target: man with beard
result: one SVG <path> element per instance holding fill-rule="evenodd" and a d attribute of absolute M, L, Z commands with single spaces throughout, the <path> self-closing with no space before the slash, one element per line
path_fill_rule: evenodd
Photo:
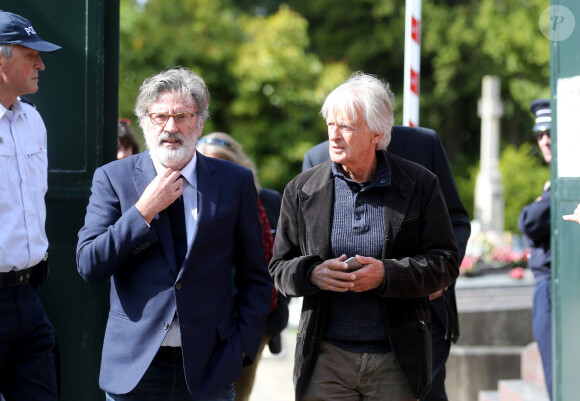
<path fill-rule="evenodd" d="M 272 283 L 265 261 L 257 198 L 252 172 L 236 164 L 204 156 L 194 150 L 208 112 L 210 95 L 203 80 L 186 68 L 176 67 L 162 72 L 145 80 L 140 89 L 135 109 L 149 151 L 110 163 L 96 170 L 84 226 L 80 231 L 77 249 L 77 267 L 82 277 L 90 284 L 111 278 L 110 310 L 102 353 L 100 387 L 107 392 L 107 400 L 234 400 L 233 382 L 240 376 L 242 367 L 253 362 L 260 344 L 270 306 Z M 232 291 L 232 269 L 234 265 L 236 293 Z"/>

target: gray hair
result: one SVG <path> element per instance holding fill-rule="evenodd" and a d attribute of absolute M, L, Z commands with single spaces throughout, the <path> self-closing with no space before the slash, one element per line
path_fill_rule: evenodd
<path fill-rule="evenodd" d="M 2 53 L 5 57 L 10 58 L 12 57 L 12 54 L 13 44 L 0 44 L 0 53 Z"/>
<path fill-rule="evenodd" d="M 140 127 L 142 124 L 142 120 L 147 116 L 150 106 L 155 103 L 161 94 L 165 92 L 170 92 L 177 96 L 181 97 L 181 100 L 187 103 L 192 102 L 195 104 L 200 121 L 205 121 L 209 116 L 209 111 L 210 95 L 209 90 L 201 77 L 184 67 L 179 66 L 167 69 L 157 74 L 146 79 L 140 87 L 134 111 L 139 120 Z"/>
<path fill-rule="evenodd" d="M 394 124 L 394 115 L 393 111 L 394 95 L 389 86 L 389 84 L 374 76 L 359 71 L 354 73 L 350 78 L 330 93 L 325 100 L 320 112 L 325 121 L 332 110 L 340 110 L 346 114 L 351 121 L 359 121 L 359 113 L 361 113 L 369 130 L 382 136 L 377 145 L 378 150 L 386 149 L 391 139 L 391 131 Z"/>

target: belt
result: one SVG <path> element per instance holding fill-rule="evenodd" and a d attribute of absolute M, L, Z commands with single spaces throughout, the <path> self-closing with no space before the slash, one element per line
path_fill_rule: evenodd
<path fill-rule="evenodd" d="M 48 266 L 48 252 L 41 262 L 36 265 L 26 269 L 20 270 L 13 270 L 9 272 L 0 273 L 0 288 L 7 288 L 30 284 L 39 285 L 43 283 L 47 278 L 49 269 Z"/>

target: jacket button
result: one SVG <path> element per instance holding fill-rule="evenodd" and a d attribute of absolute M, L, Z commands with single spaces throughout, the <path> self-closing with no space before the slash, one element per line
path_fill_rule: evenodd
<path fill-rule="evenodd" d="M 168 330 L 169 328 L 169 324 L 168 323 L 164 323 L 164 330 Z"/>
<path fill-rule="evenodd" d="M 175 286 L 176 289 L 179 290 L 182 288 L 182 283 L 180 282 L 178 282 Z"/>

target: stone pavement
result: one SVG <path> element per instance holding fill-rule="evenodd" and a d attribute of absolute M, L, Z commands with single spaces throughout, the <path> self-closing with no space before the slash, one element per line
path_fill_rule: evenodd
<path fill-rule="evenodd" d="M 288 327 L 282 332 L 283 349 L 282 353 L 277 355 L 271 354 L 266 346 L 257 370 L 255 383 L 249 401 L 294 401 L 294 393 L 292 376 L 293 372 L 294 355 L 296 335 L 298 324 L 301 305 L 301 298 L 292 298 L 290 304 L 290 314 Z"/>
<path fill-rule="evenodd" d="M 259 363 L 254 386 L 249 401 L 294 401 L 294 393 L 292 377 L 294 355 L 296 328 L 286 328 L 283 334 L 283 353 L 276 355 L 272 355 L 266 348 Z"/>

